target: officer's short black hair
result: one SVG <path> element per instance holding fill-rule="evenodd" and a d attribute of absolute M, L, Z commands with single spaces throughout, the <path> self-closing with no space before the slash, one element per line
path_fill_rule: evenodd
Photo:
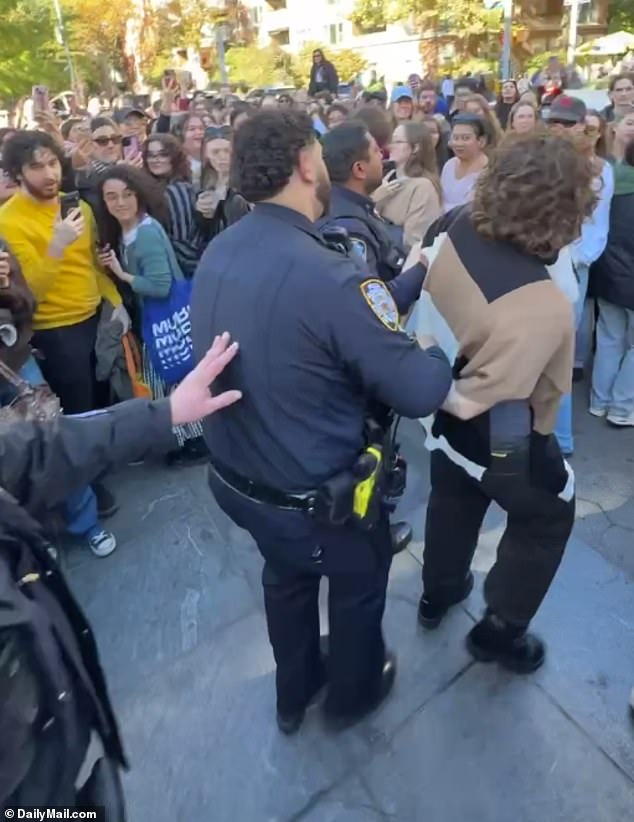
<path fill-rule="evenodd" d="M 306 113 L 298 111 L 266 110 L 257 113 L 251 118 L 243 123 L 235 133 L 232 156 L 231 185 L 249 202 L 257 202 L 272 198 L 285 188 L 298 164 L 299 151 L 317 141 L 311 118 Z"/>
<path fill-rule="evenodd" d="M 19 182 L 23 167 L 33 161 L 36 151 L 43 149 L 48 149 L 56 156 L 61 165 L 64 160 L 64 153 L 56 141 L 48 133 L 41 131 L 31 131 L 19 130 L 5 142 L 2 152 L 2 164 L 4 170 L 15 182 Z"/>
<path fill-rule="evenodd" d="M 368 128 L 364 122 L 354 120 L 350 120 L 327 133 L 322 139 L 322 144 L 325 162 L 331 181 L 335 183 L 346 183 L 350 177 L 352 168 L 355 162 L 368 159 L 370 144 Z"/>

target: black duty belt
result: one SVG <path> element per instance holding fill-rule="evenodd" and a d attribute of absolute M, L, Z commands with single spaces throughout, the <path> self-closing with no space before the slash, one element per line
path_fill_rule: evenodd
<path fill-rule="evenodd" d="M 313 515 L 315 511 L 317 496 L 317 490 L 299 494 L 287 493 L 248 479 L 218 461 L 212 457 L 210 461 L 210 469 L 231 488 L 254 501 L 282 508 L 289 508 Z"/>

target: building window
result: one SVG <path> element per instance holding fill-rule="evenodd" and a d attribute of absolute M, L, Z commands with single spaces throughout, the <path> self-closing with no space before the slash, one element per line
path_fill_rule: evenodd
<path fill-rule="evenodd" d="M 258 6 L 254 6 L 251 10 L 251 20 L 254 25 L 259 25 L 262 20 L 262 9 Z"/>
<path fill-rule="evenodd" d="M 343 24 L 341 23 L 329 25 L 328 30 L 328 37 L 330 45 L 335 45 L 341 42 L 343 38 Z"/>
<path fill-rule="evenodd" d="M 280 29 L 270 33 L 272 39 L 274 43 L 281 46 L 290 45 L 290 34 L 289 29 Z"/>
<path fill-rule="evenodd" d="M 579 6 L 579 11 L 578 22 L 581 24 L 593 24 L 599 22 L 599 9 L 598 11 L 596 0 L 591 0 L 591 2 L 587 2 Z"/>

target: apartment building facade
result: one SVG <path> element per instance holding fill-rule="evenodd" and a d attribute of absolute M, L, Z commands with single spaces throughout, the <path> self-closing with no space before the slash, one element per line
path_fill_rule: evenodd
<path fill-rule="evenodd" d="M 355 0 L 246 0 L 260 46 L 273 42 L 295 54 L 307 43 L 319 42 L 335 56 L 338 49 L 351 48 L 364 55 L 370 69 L 374 69 L 390 83 L 399 80 L 414 72 L 421 74 L 428 70 L 440 73 L 444 66 L 451 66 L 456 57 L 458 33 L 448 28 L 422 30 L 408 19 L 371 31 L 362 31 L 349 20 Z M 513 49 L 516 64 L 521 65 L 533 55 L 547 54 L 565 48 L 566 38 L 565 22 L 567 13 L 565 0 L 515 0 L 515 31 Z M 580 43 L 607 33 L 607 0 L 581 0 L 578 33 Z M 493 32 L 488 36 L 474 39 L 472 57 L 486 57 L 499 47 L 499 32 Z"/>

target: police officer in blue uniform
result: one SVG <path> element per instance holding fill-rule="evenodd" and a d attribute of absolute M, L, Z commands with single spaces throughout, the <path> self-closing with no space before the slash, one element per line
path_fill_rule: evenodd
<path fill-rule="evenodd" d="M 310 118 L 302 112 L 262 111 L 236 131 L 232 165 L 233 184 L 256 208 L 212 241 L 196 272 L 192 301 L 194 351 L 200 357 L 218 333 L 227 329 L 240 345 L 239 355 L 213 388 L 228 386 L 243 391 L 241 403 L 205 423 L 204 434 L 210 453 L 210 486 L 219 504 L 234 522 L 251 533 L 265 561 L 262 579 L 268 628 L 276 662 L 277 718 L 281 731 L 291 734 L 300 727 L 306 709 L 325 683 L 328 687 L 323 709 L 328 723 L 335 728 L 347 727 L 375 708 L 388 695 L 395 677 L 395 660 L 385 649 L 381 626 L 392 553 L 388 517 L 381 502 L 390 442 L 372 440 L 366 413 L 368 397 L 376 398 L 402 415 L 415 418 L 429 414 L 442 404 L 451 383 L 450 367 L 442 351 L 431 342 L 411 340 L 399 327 L 398 311 L 388 290 L 353 258 L 331 248 L 313 225 L 328 204 L 330 183 Z M 320 651 L 318 593 L 321 576 L 329 577 L 329 656 Z"/>
<path fill-rule="evenodd" d="M 385 281 L 401 314 L 406 315 L 419 296 L 426 271 L 426 264 L 420 261 L 403 273 L 402 268 L 406 255 L 402 247 L 402 229 L 382 218 L 377 212 L 370 195 L 382 183 L 383 167 L 381 152 L 375 139 L 369 132 L 365 123 L 358 121 L 350 121 L 329 132 L 322 141 L 325 162 L 333 185 L 328 213 L 319 222 L 322 234 L 328 238 L 335 230 L 346 233 L 349 249 L 358 256 L 373 275 Z M 394 553 L 404 550 L 412 539 L 413 529 L 409 523 L 400 521 L 391 524 L 391 530 Z"/>
<path fill-rule="evenodd" d="M 406 314 L 419 297 L 427 266 L 420 261 L 406 271 L 402 270 L 407 256 L 403 244 L 402 229 L 379 216 L 370 195 L 382 184 L 383 170 L 381 153 L 374 137 L 369 133 L 365 124 L 359 121 L 349 121 L 328 133 L 322 140 L 324 158 L 332 184 L 331 200 L 327 215 L 319 222 L 322 232 L 331 230 L 335 226 L 346 230 L 353 249 L 366 264 L 372 274 L 387 284 L 401 314 Z"/>

